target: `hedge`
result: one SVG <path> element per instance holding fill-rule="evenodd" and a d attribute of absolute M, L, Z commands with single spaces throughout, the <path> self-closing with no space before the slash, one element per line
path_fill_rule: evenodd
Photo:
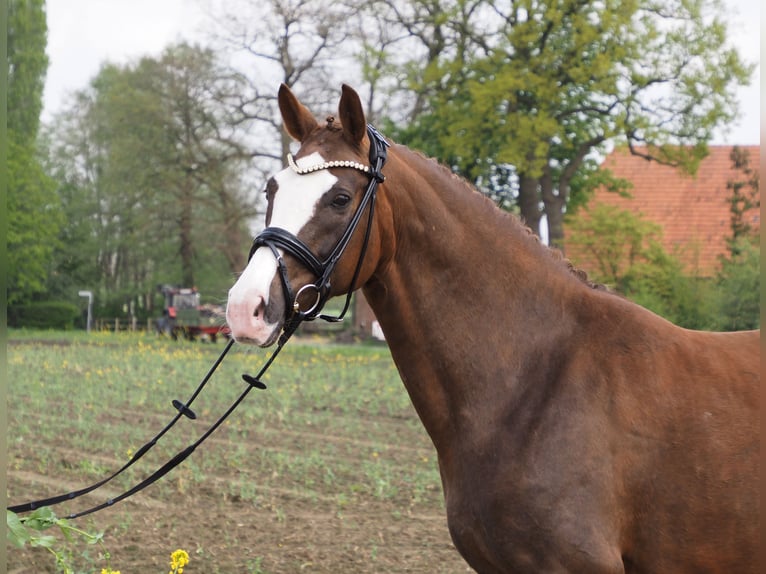
<path fill-rule="evenodd" d="M 48 301 L 50 302 L 37 302 L 20 305 L 9 306 L 7 312 L 8 326 L 15 328 L 50 329 L 61 329 L 65 330 L 74 328 L 74 321 L 80 314 L 78 307 L 68 302 Z"/>

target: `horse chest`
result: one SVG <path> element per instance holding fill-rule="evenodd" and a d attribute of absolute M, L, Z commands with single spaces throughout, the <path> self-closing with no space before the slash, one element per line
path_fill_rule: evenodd
<path fill-rule="evenodd" d="M 604 464 L 600 470 L 586 462 L 580 471 L 576 465 L 585 456 L 576 445 L 561 445 L 569 454 L 553 451 L 548 441 L 541 441 L 538 447 L 521 452 L 512 447 L 490 451 L 480 449 L 446 458 L 442 470 L 450 533 L 457 549 L 478 572 L 623 572 L 618 540 L 618 529 L 614 520 L 614 499 L 608 486 L 608 465 Z"/>
<path fill-rule="evenodd" d="M 559 572 L 618 573 L 624 571 L 620 554 L 616 544 L 612 544 L 604 534 L 603 524 L 586 514 L 577 520 L 560 514 L 557 508 L 544 508 L 528 501 L 523 503 L 474 494 L 470 499 L 457 504 L 448 503 L 448 525 L 455 546 L 471 566 L 479 573 L 534 572 Z"/>

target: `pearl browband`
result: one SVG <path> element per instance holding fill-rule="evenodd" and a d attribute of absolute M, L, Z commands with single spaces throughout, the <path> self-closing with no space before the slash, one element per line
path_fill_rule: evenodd
<path fill-rule="evenodd" d="M 309 166 L 310 167 L 302 168 L 298 167 L 292 155 L 288 153 L 287 158 L 288 163 L 295 173 L 299 175 L 303 175 L 330 168 L 342 167 L 355 169 L 366 173 L 370 173 L 370 167 L 355 161 L 343 160 L 335 160 Z"/>

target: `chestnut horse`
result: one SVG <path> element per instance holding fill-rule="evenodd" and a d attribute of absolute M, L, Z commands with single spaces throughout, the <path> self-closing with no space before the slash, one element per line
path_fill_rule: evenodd
<path fill-rule="evenodd" d="M 759 508 L 759 331 L 724 334 L 685 330 L 607 290 L 596 288 L 554 251 L 543 245 L 519 222 L 439 164 L 400 145 L 380 146 L 376 131 L 368 129 L 358 94 L 343 85 L 338 116 L 320 124 L 284 84 L 279 90 L 279 105 L 287 132 L 302 144 L 294 160 L 267 183 L 269 236 L 256 240 L 250 261 L 229 294 L 227 318 L 236 341 L 267 346 L 274 342 L 290 317 L 327 295 L 340 295 L 361 286 L 381 326 L 404 385 L 437 451 L 450 533 L 458 551 L 477 572 L 689 573 L 708 572 L 758 572 Z M 328 257 L 355 215 L 358 222 L 324 287 L 312 285 L 322 271 L 310 263 Z M 373 142 L 384 154 L 382 173 L 368 166 Z M 379 184 L 374 214 L 367 192 Z"/>

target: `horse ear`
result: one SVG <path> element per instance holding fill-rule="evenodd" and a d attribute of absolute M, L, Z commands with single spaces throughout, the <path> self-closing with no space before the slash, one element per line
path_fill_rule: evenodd
<path fill-rule="evenodd" d="M 359 147 L 366 133 L 366 122 L 360 98 L 356 91 L 348 85 L 342 84 L 342 93 L 339 106 L 339 115 L 344 131 L 344 136 L 349 143 L 355 147 Z"/>
<path fill-rule="evenodd" d="M 278 101 L 279 107 L 287 133 L 301 143 L 312 131 L 318 127 L 318 123 L 311 113 L 297 98 L 286 84 L 281 83 L 278 93 Z"/>

